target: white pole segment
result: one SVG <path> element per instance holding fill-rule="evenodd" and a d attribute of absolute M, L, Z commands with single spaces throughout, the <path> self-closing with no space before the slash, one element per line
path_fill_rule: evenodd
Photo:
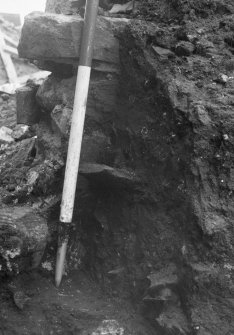
<path fill-rule="evenodd" d="M 62 199 L 60 218 L 60 222 L 68 223 L 72 221 L 73 210 L 75 197 L 76 186 L 79 164 L 81 147 L 84 125 L 85 116 L 88 93 L 91 68 L 86 66 L 79 66 L 78 72 L 74 104 L 71 127 L 67 159 L 63 192 Z"/>
<path fill-rule="evenodd" d="M 71 223 L 73 214 L 77 180 L 79 165 L 81 148 L 84 125 L 86 108 L 88 93 L 91 69 L 89 66 L 79 66 L 78 71 L 74 103 L 71 126 L 67 158 L 63 191 L 60 216 L 60 223 Z M 68 240 L 66 237 L 58 247 L 56 268 L 55 283 L 58 288 L 62 279 L 62 278 Z"/>

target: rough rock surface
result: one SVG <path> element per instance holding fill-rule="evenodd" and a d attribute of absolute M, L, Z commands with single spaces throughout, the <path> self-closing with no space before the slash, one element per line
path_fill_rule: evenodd
<path fill-rule="evenodd" d="M 0 275 L 8 273 L 9 274 L 17 274 L 24 270 L 29 270 L 38 267 L 44 252 L 47 241 L 48 230 L 46 221 L 29 208 L 25 207 L 17 207 L 1 208 L 0 227 L 1 234 L 0 239 L 1 243 L 0 250 Z"/>
<path fill-rule="evenodd" d="M 67 1 L 61 0 L 48 0 L 46 4 L 46 8 L 45 11 L 49 13 L 64 14 L 69 15 L 73 14 L 78 13 L 80 8 L 83 7 L 84 3 L 84 0 L 71 0 Z"/>
<path fill-rule="evenodd" d="M 35 60 L 45 59 L 54 61 L 58 60 L 59 63 L 76 63 L 78 62 L 81 39 L 81 35 L 83 24 L 83 19 L 78 16 L 73 16 L 59 15 L 48 13 L 42 13 L 36 12 L 26 16 L 24 25 L 22 31 L 18 49 L 20 57 Z M 119 64 L 119 45 L 118 41 L 110 30 L 107 29 L 108 23 L 105 19 L 100 17 L 98 20 L 95 38 L 93 58 L 94 60 L 108 63 Z"/>
<path fill-rule="evenodd" d="M 87 116 L 97 120 L 97 122 L 101 121 L 104 113 L 106 121 L 111 118 L 115 110 L 118 85 L 118 75 L 102 73 L 92 71 L 87 106 Z M 60 78 L 52 74 L 40 87 L 37 93 L 37 99 L 40 105 L 45 111 L 52 112 L 56 105 L 63 105 L 69 108 L 73 107 L 76 80 L 76 76 L 68 78 Z"/>

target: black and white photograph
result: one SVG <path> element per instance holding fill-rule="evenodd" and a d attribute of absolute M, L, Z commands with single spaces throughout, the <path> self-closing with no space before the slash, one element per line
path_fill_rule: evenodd
<path fill-rule="evenodd" d="M 234 0 L 0 0 L 0 335 L 234 335 Z"/>

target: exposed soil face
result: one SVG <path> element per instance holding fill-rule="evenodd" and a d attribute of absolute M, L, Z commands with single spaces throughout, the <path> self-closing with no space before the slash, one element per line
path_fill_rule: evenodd
<path fill-rule="evenodd" d="M 1 291 L 0 328 L 1 334 L 9 335 L 18 334 L 27 335 L 52 334 L 106 334 L 152 334 L 153 330 L 148 327 L 142 317 L 138 315 L 136 311 L 127 301 L 123 301 L 116 297 L 112 297 L 91 279 L 81 274 L 70 276 L 58 291 L 53 284 L 53 278 L 46 276 L 44 272 L 44 275 L 36 274 L 29 275 L 25 274 L 13 280 L 9 280 L 2 285 Z"/>
<path fill-rule="evenodd" d="M 33 130 L 37 136 L 36 153 L 30 163 L 22 168 L 26 173 L 32 169 L 38 173 L 37 182 L 25 189 L 24 197 L 8 189 L 7 198 L 2 196 L 3 205 L 11 205 L 18 199 L 33 206 L 42 215 L 47 218 L 49 229 L 49 238 L 39 274 L 18 276 L 12 283 L 6 281 L 2 289 L 2 302 L 1 317 L 5 319 L 3 334 L 31 334 L 35 322 L 41 322 L 42 332 L 35 330 L 35 334 L 102 334 L 98 328 L 104 319 L 114 319 L 125 330 L 124 334 L 169 334 L 230 335 L 234 333 L 233 312 L 233 283 L 233 188 L 234 182 L 233 149 L 234 145 L 233 122 L 234 63 L 233 56 L 233 38 L 234 6 L 231 1 L 143 1 L 136 15 L 137 20 L 133 20 L 119 34 L 121 67 L 120 76 L 107 74 L 113 89 L 106 85 L 106 75 L 93 72 L 94 85 L 92 89 L 85 130 L 81 169 L 78 184 L 74 221 L 70 237 L 66 271 L 69 275 L 59 292 L 53 287 L 45 267 L 52 271 L 54 265 L 57 236 L 57 224 L 69 122 L 72 94 L 72 79 L 51 77 L 38 91 L 38 100 L 45 111 L 41 121 Z M 29 299 L 20 313 L 12 303 L 15 292 L 21 292 Z M 118 100 L 113 104 L 114 90 L 119 79 Z M 77 277 L 70 273 L 73 268 L 84 274 Z M 10 325 L 13 316 L 21 332 Z M 101 102 L 106 93 L 108 103 L 102 108 Z M 138 312 L 145 317 L 147 324 L 140 318 Z M 47 113 L 53 110 L 52 121 Z M 61 103 L 56 113 L 53 107 Z M 65 93 L 61 102 L 60 91 Z M 122 334 L 120 330 L 109 334 Z M 60 134 L 54 125 L 60 126 Z M 19 320 L 22 314 L 24 321 Z M 25 182 L 22 178 L 22 188 Z"/>

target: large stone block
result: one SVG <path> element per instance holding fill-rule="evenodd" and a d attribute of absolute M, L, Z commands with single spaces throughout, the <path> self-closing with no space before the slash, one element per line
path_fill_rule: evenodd
<path fill-rule="evenodd" d="M 80 10 L 79 9 L 83 7 L 85 3 L 85 0 L 47 0 L 46 4 L 46 8 L 45 11 L 51 13 L 62 14 L 66 14 L 68 15 L 76 13 Z"/>
<path fill-rule="evenodd" d="M 80 47 L 83 24 L 83 19 L 79 16 L 35 12 L 26 16 L 18 48 L 19 54 L 20 57 L 34 60 L 57 60 L 61 63 L 77 63 L 79 56 Z M 104 19 L 106 18 L 98 17 L 97 24 L 93 57 L 94 61 L 101 62 L 105 62 L 115 64 L 119 64 L 119 43 L 109 27 L 108 21 Z"/>
<path fill-rule="evenodd" d="M 105 118 L 109 119 L 113 112 L 116 106 L 117 91 L 118 85 L 118 76 L 114 75 L 98 74 L 92 73 L 91 77 L 88 100 L 87 107 L 87 116 L 91 118 L 97 122 L 102 122 Z M 41 107 L 45 110 L 50 112 L 54 109 L 56 105 L 60 105 L 62 104 L 68 107 L 72 108 L 74 100 L 75 87 L 76 83 L 76 77 L 74 76 L 66 79 L 62 79 L 52 75 L 41 85 L 37 93 L 37 99 Z"/>

